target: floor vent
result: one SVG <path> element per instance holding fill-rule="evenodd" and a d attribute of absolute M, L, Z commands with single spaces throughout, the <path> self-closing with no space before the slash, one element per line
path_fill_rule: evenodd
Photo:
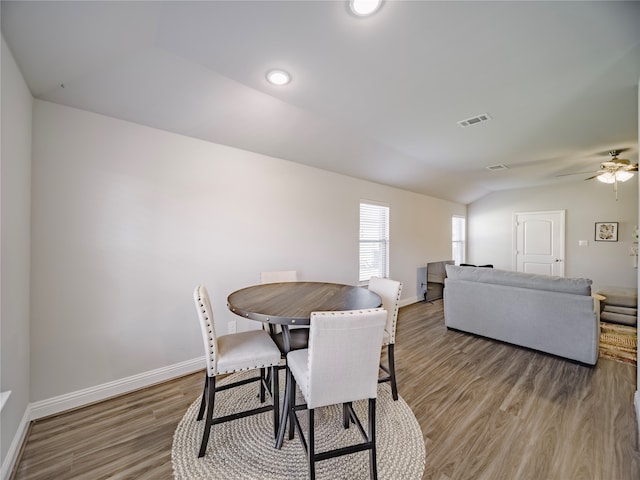
<path fill-rule="evenodd" d="M 485 113 L 477 116 L 460 121 L 457 122 L 460 126 L 464 128 L 477 124 L 487 121 L 492 119 L 492 118 L 489 114 Z"/>
<path fill-rule="evenodd" d="M 487 166 L 486 169 L 491 171 L 495 171 L 507 169 L 508 168 L 506 165 L 502 164 L 497 164 L 495 165 Z"/>

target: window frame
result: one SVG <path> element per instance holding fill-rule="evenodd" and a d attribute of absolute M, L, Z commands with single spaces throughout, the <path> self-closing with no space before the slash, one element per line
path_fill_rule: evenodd
<path fill-rule="evenodd" d="M 466 216 L 462 215 L 452 215 L 451 220 L 451 232 L 452 254 L 452 258 L 456 264 L 456 265 L 460 265 L 460 263 L 465 263 L 466 259 L 466 243 L 467 233 L 466 220 Z M 456 235 L 456 220 L 462 220 L 462 239 L 458 240 L 455 239 Z M 458 259 L 456 255 L 456 249 L 461 253 L 461 259 Z"/>
<path fill-rule="evenodd" d="M 380 276 L 384 278 L 389 278 L 390 238 L 390 205 L 382 202 L 367 200 L 359 200 L 359 260 L 358 283 L 361 286 L 366 286 L 372 276 Z M 382 216 L 384 221 L 377 225 L 379 232 L 381 226 L 383 234 L 374 238 L 363 238 L 363 206 L 373 207 L 375 209 L 381 209 L 378 214 L 384 213 Z M 364 272 L 365 279 L 363 279 L 363 249 L 363 244 L 375 245 L 379 245 L 382 252 L 382 258 L 375 267 L 372 266 L 369 270 L 376 270 L 378 271 L 369 275 L 367 271 Z M 376 256 L 376 251 L 371 251 L 370 254 Z"/>

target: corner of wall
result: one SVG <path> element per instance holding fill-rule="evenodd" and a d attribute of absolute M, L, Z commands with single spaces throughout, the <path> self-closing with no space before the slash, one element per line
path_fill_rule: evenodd
<path fill-rule="evenodd" d="M 637 430 L 638 437 L 638 441 L 640 444 L 640 390 L 636 390 L 635 395 L 635 401 L 636 417 L 638 424 L 638 432 Z"/>
<path fill-rule="evenodd" d="M 2 390 L 12 392 L 11 398 L 7 398 L 1 409 L 0 450 L 0 479 L 9 478 L 27 433 L 30 418 L 29 391 L 30 348 L 29 339 L 30 312 L 31 218 L 31 183 L 33 112 L 33 97 L 4 38 L 0 34 L 1 82 L 1 113 L 0 117 L 2 142 L 0 152 L 2 167 L 2 208 L 0 212 L 1 233 L 0 268 L 1 323 L 3 332 L 8 333 L 1 338 L 2 362 Z"/>
<path fill-rule="evenodd" d="M 637 362 L 637 378 L 635 398 L 636 416 L 638 423 L 638 439 L 640 442 L 640 357 L 638 357 Z M 638 82 L 638 136 L 638 140 L 640 140 L 640 76 Z M 640 287 L 640 269 L 638 269 L 638 284 Z M 637 333 L 637 338 L 640 339 L 640 328 Z M 640 182 L 640 175 L 637 175 L 638 179 L 636 181 Z M 639 221 L 635 224 L 640 225 L 640 217 Z M 640 194 L 638 200 L 640 204 Z"/>
<path fill-rule="evenodd" d="M 5 480 L 9 479 L 14 468 L 23 444 L 26 438 L 30 421 L 31 413 L 31 406 L 28 404 L 20 423 L 1 466 L 0 473 L 0 479 Z"/>

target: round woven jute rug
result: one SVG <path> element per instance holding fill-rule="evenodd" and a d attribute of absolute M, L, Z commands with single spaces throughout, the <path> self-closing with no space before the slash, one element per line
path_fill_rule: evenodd
<path fill-rule="evenodd" d="M 291 441 L 286 435 L 282 450 L 274 449 L 272 411 L 213 426 L 206 453 L 202 459 L 197 457 L 205 422 L 196 420 L 200 401 L 199 397 L 189 408 L 174 433 L 172 456 L 174 477 L 179 480 L 211 479 L 234 480 L 292 480 L 309 478 L 306 456 L 297 434 Z M 397 401 L 393 401 L 388 383 L 379 384 L 376 411 L 376 431 L 378 479 L 383 480 L 420 480 L 425 466 L 425 450 L 422 433 L 414 414 L 401 397 Z M 342 406 L 329 406 L 316 409 L 316 453 L 363 441 L 355 424 L 345 430 L 342 426 Z M 364 451 L 315 463 L 317 479 L 347 479 L 352 480 L 369 479 L 369 453 Z M 258 406 L 257 384 L 253 383 L 216 393 L 216 417 Z M 367 430 L 367 401 L 354 402 L 354 410 Z M 299 411 L 298 417 L 307 436 L 307 411 Z M 239 373 L 226 378 L 219 383 L 223 384 L 251 374 Z M 304 403 L 299 395 L 297 403 Z"/>

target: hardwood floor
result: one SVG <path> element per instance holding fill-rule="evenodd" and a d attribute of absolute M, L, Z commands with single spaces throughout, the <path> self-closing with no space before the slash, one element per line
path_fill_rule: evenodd
<path fill-rule="evenodd" d="M 633 399 L 636 375 L 635 366 L 602 359 L 592 368 L 547 355 L 446 329 L 443 320 L 442 300 L 433 304 L 419 303 L 400 309 L 396 342 L 396 364 L 400 394 L 413 410 L 422 428 L 426 449 L 425 480 L 482 479 L 531 480 L 631 480 L 640 479 L 640 456 Z M 101 403 L 35 422 L 13 476 L 13 480 L 68 479 L 172 479 L 171 450 L 173 432 L 187 408 L 201 393 L 203 373 L 198 373 Z"/>

